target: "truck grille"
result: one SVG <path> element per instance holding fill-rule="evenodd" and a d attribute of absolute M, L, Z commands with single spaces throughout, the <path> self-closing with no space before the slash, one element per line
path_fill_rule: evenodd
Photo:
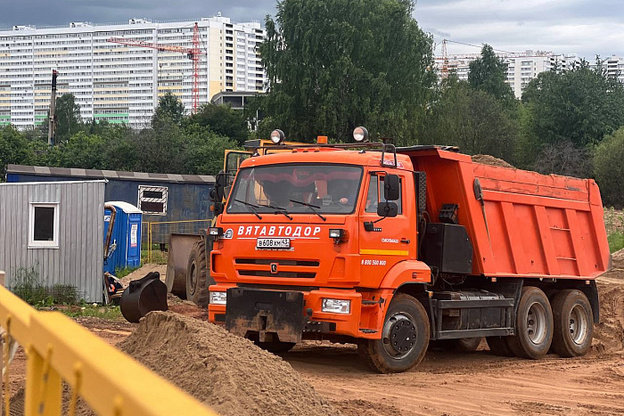
<path fill-rule="evenodd" d="M 235 264 L 241 266 L 260 266 L 252 268 L 237 268 L 239 275 L 244 276 L 265 277 L 315 279 L 316 275 L 316 270 L 312 271 L 308 268 L 315 268 L 319 266 L 321 262 L 314 260 L 273 259 L 260 259 L 240 258 L 235 260 Z M 277 272 L 271 272 L 271 264 L 277 265 Z M 304 269 L 298 270 L 299 267 Z"/>

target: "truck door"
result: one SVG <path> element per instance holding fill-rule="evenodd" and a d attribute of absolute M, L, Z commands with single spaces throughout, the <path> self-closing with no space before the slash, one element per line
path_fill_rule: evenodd
<path fill-rule="evenodd" d="M 383 188 L 385 172 L 371 172 L 365 180 L 365 199 L 360 208 L 360 249 L 361 284 L 365 286 L 378 284 L 380 278 L 384 276 L 390 268 L 400 261 L 416 258 L 416 215 L 415 198 L 406 189 L 413 189 L 411 176 L 399 173 L 400 183 L 400 195 L 397 201 L 398 213 L 396 217 L 380 217 L 377 213 L 377 207 L 380 202 L 385 202 Z"/>

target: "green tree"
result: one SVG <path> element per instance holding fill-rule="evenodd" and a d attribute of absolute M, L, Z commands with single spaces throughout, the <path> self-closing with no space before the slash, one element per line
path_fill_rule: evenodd
<path fill-rule="evenodd" d="M 74 134 L 81 130 L 82 126 L 80 111 L 80 106 L 75 101 L 74 95 L 68 93 L 61 96 L 56 99 L 56 107 L 57 125 L 55 133 L 55 144 L 61 143 L 62 141 L 67 140 Z"/>
<path fill-rule="evenodd" d="M 246 122 L 242 111 L 234 110 L 228 105 L 218 105 L 210 103 L 202 106 L 198 112 L 189 118 L 189 124 L 196 124 L 202 127 L 206 127 L 218 135 L 224 136 L 234 140 L 241 145 L 248 137 L 249 133 Z"/>
<path fill-rule="evenodd" d="M 187 138 L 188 146 L 184 156 L 186 172 L 184 173 L 206 175 L 208 174 L 215 175 L 223 169 L 223 158 L 226 149 L 237 149 L 238 143 L 234 140 L 217 134 L 207 128 L 195 125 L 187 134 Z"/>
<path fill-rule="evenodd" d="M 472 155 L 477 154 L 489 154 L 513 163 L 518 139 L 518 124 L 509 114 L 500 101 L 489 93 L 471 88 L 467 82 L 451 77 L 443 83 L 439 99 L 433 104 L 421 142 L 433 144 L 454 145 L 459 146 L 461 151 Z"/>
<path fill-rule="evenodd" d="M 531 114 L 531 129 L 537 148 L 546 143 L 554 144 L 569 139 L 577 148 L 599 143 L 605 135 L 610 134 L 624 124 L 624 84 L 608 76 L 603 68 L 599 66 L 593 70 L 585 61 L 578 67 L 569 71 L 559 72 L 551 71 L 541 73 L 529 83 L 524 92 L 522 99 Z"/>
<path fill-rule="evenodd" d="M 67 140 L 50 150 L 48 157 L 48 164 L 63 167 L 73 167 L 89 169 L 106 169 L 108 166 L 104 158 L 106 145 L 104 139 L 98 135 L 91 135 L 81 131 L 72 136 Z"/>
<path fill-rule="evenodd" d="M 159 98 L 159 102 L 152 119 L 153 124 L 157 120 L 166 117 L 178 125 L 181 124 L 184 117 L 185 111 L 184 105 L 179 98 L 170 92 L 166 92 L 163 96 Z"/>
<path fill-rule="evenodd" d="M 7 164 L 23 164 L 28 163 L 31 158 L 27 138 L 13 127 L 9 125 L 10 126 L 0 127 L 0 181 L 5 179 L 6 170 Z"/>
<path fill-rule="evenodd" d="M 341 139 L 347 139 L 356 126 L 365 124 L 373 137 L 390 137 L 400 144 L 414 143 L 417 129 L 421 125 L 432 87 L 437 79 L 431 70 L 433 66 L 431 37 L 423 32 L 412 17 L 413 5 L 412 0 L 285 0 L 278 2 L 276 19 L 266 18 L 267 37 L 260 49 L 270 85 L 261 107 L 266 114 L 262 128 L 282 128 L 291 140 L 310 139 L 319 134 Z"/>
<path fill-rule="evenodd" d="M 490 45 L 485 44 L 481 51 L 481 57 L 469 63 L 468 83 L 475 89 L 489 93 L 497 99 L 507 101 L 513 100 L 514 96 L 511 87 L 506 83 L 507 75 L 507 65 L 502 59 L 497 57 L 493 49 Z"/>
<path fill-rule="evenodd" d="M 103 156 L 105 168 L 111 170 L 134 171 L 137 167 L 139 154 L 140 152 L 139 148 L 141 144 L 140 140 L 136 139 L 138 132 L 125 125 L 109 125 L 105 132 L 101 133 L 105 140 L 105 145 L 103 151 Z"/>
<path fill-rule="evenodd" d="M 612 205 L 620 208 L 624 207 L 624 163 L 621 162 L 624 160 L 624 127 L 622 127 L 607 137 L 595 148 L 594 163 L 594 171 L 596 180 L 600 187 L 601 194 L 605 205 Z"/>
<path fill-rule="evenodd" d="M 135 166 L 133 170 L 145 172 L 170 173 L 186 173 L 186 169 L 184 161 L 184 154 L 186 150 L 186 142 L 184 132 L 180 126 L 167 116 L 162 116 L 153 120 L 152 127 L 141 130 L 134 137 L 137 153 Z"/>

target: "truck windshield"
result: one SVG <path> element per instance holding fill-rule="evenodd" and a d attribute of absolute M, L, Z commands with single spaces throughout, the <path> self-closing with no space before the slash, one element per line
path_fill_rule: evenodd
<path fill-rule="evenodd" d="M 238 175 L 229 199 L 226 212 L 234 214 L 241 213 L 288 213 L 325 214 L 352 213 L 354 209 L 362 178 L 362 168 L 358 166 L 331 164 L 285 164 L 263 166 L 241 169 Z"/>

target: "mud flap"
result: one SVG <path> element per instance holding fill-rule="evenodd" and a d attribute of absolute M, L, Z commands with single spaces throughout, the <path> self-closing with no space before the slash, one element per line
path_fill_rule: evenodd
<path fill-rule="evenodd" d="M 248 336 L 257 333 L 259 342 L 270 341 L 275 334 L 281 342 L 301 342 L 304 321 L 303 312 L 303 293 L 294 291 L 274 291 L 244 288 L 239 287 L 227 289 L 226 328 L 231 332 L 240 336 Z"/>

